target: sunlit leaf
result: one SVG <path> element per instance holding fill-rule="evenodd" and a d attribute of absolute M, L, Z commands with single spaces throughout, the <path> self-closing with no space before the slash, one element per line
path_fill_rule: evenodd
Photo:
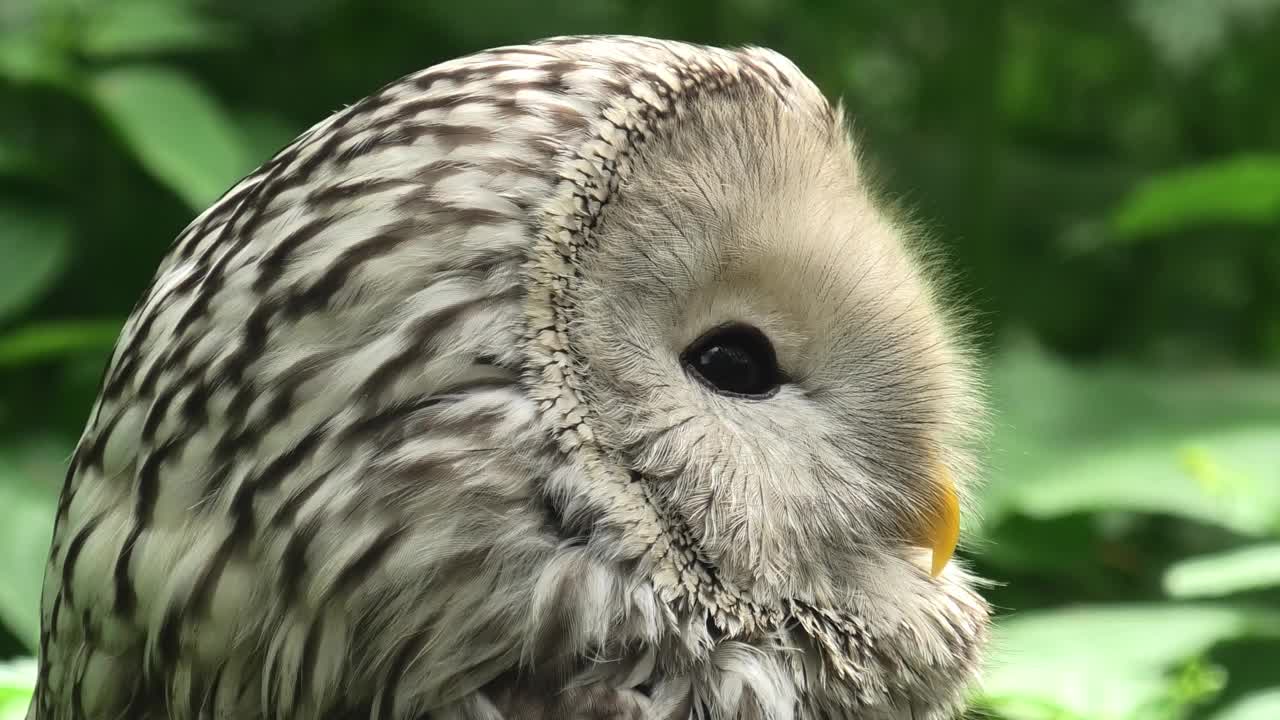
<path fill-rule="evenodd" d="M 1274 530 L 1280 510 L 1280 488 L 1275 477 L 1280 470 L 1275 461 L 1280 455 L 1280 428 L 1260 427 L 1231 430 L 1174 433 L 1161 437 L 1100 444 L 1083 450 L 1079 457 L 1062 459 L 1060 467 L 1048 468 L 1015 491 L 1014 502 L 1019 511 L 1035 517 L 1054 517 L 1073 512 L 1111 510 L 1167 514 L 1221 525 L 1245 534 L 1260 535 Z"/>
<path fill-rule="evenodd" d="M 111 348 L 123 323 L 115 320 L 101 321 L 47 323 L 21 328 L 0 336 L 0 367 L 25 365 L 71 354 L 89 351 L 105 351 Z"/>
<path fill-rule="evenodd" d="M 1211 720 L 1275 720 L 1280 717 L 1280 685 L 1276 688 L 1251 694 L 1231 704 L 1211 717 Z"/>
<path fill-rule="evenodd" d="M 63 472 L 71 451 L 69 444 L 51 439 L 41 439 L 17 444 L 11 443 L 0 446 L 0 507 L 4 508 L 4 521 L 0 526 L 0 579 L 0 620 L 32 649 L 37 647 L 39 635 L 39 610 L 44 568 L 53 526 L 54 510 Z"/>
<path fill-rule="evenodd" d="M 36 661 L 32 658 L 21 659 L 0 662 L 0 720 L 23 720 L 26 715 L 35 686 L 37 669 Z"/>
<path fill-rule="evenodd" d="M 1160 373 L 1121 367 L 1069 368 L 1026 346 L 1007 352 L 992 368 L 993 397 L 997 411 L 991 479 L 984 493 L 987 518 L 994 520 L 1011 511 L 1042 519 L 1081 512 L 1117 510 L 1174 515 L 1224 526 L 1246 535 L 1264 535 L 1280 527 L 1280 413 L 1280 376 L 1243 373 Z"/>
<path fill-rule="evenodd" d="M 1167 173 L 1150 179 L 1135 189 L 1113 216 L 1113 229 L 1121 235 L 1130 237 L 1146 236 L 1214 223 L 1263 224 L 1280 221 L 1280 155 L 1242 155 L 1216 163 Z"/>
<path fill-rule="evenodd" d="M 55 281 L 68 260 L 70 251 L 70 228 L 65 218 L 42 209 L 0 203 L 0 323 L 15 316 L 39 298 Z"/>
<path fill-rule="evenodd" d="M 1165 588 L 1170 595 L 1183 598 L 1221 596 L 1233 593 L 1269 587 L 1280 587 L 1280 543 L 1270 543 L 1235 549 L 1221 553 L 1190 558 L 1182 561 L 1168 569 L 1163 579 Z"/>
<path fill-rule="evenodd" d="M 1280 613 L 1226 606 L 1136 605 L 1132 606 L 1089 606 L 1016 615 L 998 625 L 994 642 L 995 654 L 983 683 L 985 702 L 1006 717 L 1033 720 L 1062 717 L 1078 717 L 1093 720 L 1128 720 L 1143 716 L 1143 711 L 1179 694 L 1172 671 L 1223 641 L 1246 636 L 1280 636 Z"/>
<path fill-rule="evenodd" d="M 125 66 L 104 71 L 92 79 L 93 96 L 105 115 L 137 157 L 144 167 L 176 192 L 193 208 L 202 210 L 251 168 L 245 158 L 244 147 L 237 128 L 213 97 L 190 77 L 176 70 L 153 66 Z"/>
<path fill-rule="evenodd" d="M 236 37 L 231 28 L 204 15 L 193 5 L 175 0 L 123 0 L 97 5 L 87 20 L 81 39 L 81 49 L 87 54 L 99 57 L 111 57 L 221 48 L 232 45 Z"/>

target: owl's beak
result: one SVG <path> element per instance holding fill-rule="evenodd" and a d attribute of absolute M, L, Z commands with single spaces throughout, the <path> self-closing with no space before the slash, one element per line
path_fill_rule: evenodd
<path fill-rule="evenodd" d="M 950 472 L 944 467 L 939 465 L 934 475 L 935 501 L 916 540 L 918 545 L 932 551 L 931 575 L 936 578 L 943 571 L 953 555 L 958 542 L 960 525 L 960 511 L 958 497 Z"/>

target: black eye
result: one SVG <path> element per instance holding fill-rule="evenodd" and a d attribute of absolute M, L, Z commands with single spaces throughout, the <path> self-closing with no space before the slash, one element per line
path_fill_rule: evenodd
<path fill-rule="evenodd" d="M 766 336 L 757 328 L 739 323 L 731 323 L 710 330 L 689 346 L 681 355 L 682 363 L 695 377 L 720 394 L 746 398 L 765 398 L 774 394 L 785 380 L 778 365 L 774 348 Z"/>

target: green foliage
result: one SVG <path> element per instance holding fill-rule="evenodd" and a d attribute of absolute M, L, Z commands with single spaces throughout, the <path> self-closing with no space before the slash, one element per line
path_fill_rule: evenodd
<path fill-rule="evenodd" d="M 1242 156 L 1185 170 L 1159 175 L 1139 185 L 1114 216 L 1115 232 L 1121 236 L 1150 236 L 1215 223 L 1273 225 L 1280 220 L 1280 155 Z"/>
<path fill-rule="evenodd" d="M 112 345 L 121 329 L 120 323 L 112 321 L 92 322 L 70 322 L 49 322 L 20 329 L 0 337 L 0 369 L 9 366 L 27 366 L 85 350 L 106 349 Z"/>
<path fill-rule="evenodd" d="M 24 720 L 35 684 L 36 674 L 36 666 L 34 660 L 17 660 L 19 661 L 0 662 L 0 720 Z"/>
<path fill-rule="evenodd" d="M 87 55 L 97 58 L 117 58 L 171 52 L 232 49 L 239 40 L 234 28 L 196 10 L 192 5 L 172 0 L 119 0 L 115 2 L 98 4 L 89 8 L 92 16 L 84 25 L 79 49 Z"/>
<path fill-rule="evenodd" d="M 0 548 L 0 658 L 29 656 L 35 649 L 43 565 L 65 462 L 84 423 L 115 335 L 171 240 L 194 215 L 300 131 L 401 74 L 483 47 L 560 33 L 625 32 L 724 44 L 764 44 L 785 52 L 850 108 L 873 176 L 883 179 L 884 195 L 924 221 L 957 277 L 955 298 L 978 309 L 995 415 L 980 516 L 968 518 L 967 562 L 999 584 L 987 592 L 1001 611 L 989 676 L 977 701 L 982 715 L 1011 720 L 1273 720 L 1280 710 L 1280 373 L 1280 94 L 1272 91 L 1280 66 L 1280 0 L 1124 0 L 1113 3 L 996 0 L 974 6 L 937 0 L 772 0 L 408 3 L 391 0 L 6 0 L 0 8 Z M 35 669 L 23 661 L 0 665 L 0 720 L 23 717 Z"/>
<path fill-rule="evenodd" d="M 60 476 L 63 465 L 70 456 L 70 447 L 64 440 L 34 439 L 19 445 L 0 446 L 0 503 L 5 521 L 0 526 L 0 546 L 6 549 L 0 573 L 8 582 L 0 583 L 0 620 L 30 648 L 34 648 L 39 637 L 39 612 L 44 563 L 53 526 L 52 510 L 56 502 L 58 485 L 48 480 Z"/>
<path fill-rule="evenodd" d="M 1243 535 L 1262 535 L 1280 530 L 1280 416 L 1280 377 L 1272 373 L 1181 370 L 1144 371 L 1136 367 L 1096 365 L 1083 370 L 1066 367 L 1033 348 L 1018 346 L 1003 354 L 992 368 L 992 395 L 997 407 L 994 472 L 985 495 L 988 513 L 1017 512 L 1039 518 L 1112 510 L 1167 514 L 1224 526 Z"/>
<path fill-rule="evenodd" d="M 142 165 L 179 194 L 191 207 L 201 209 L 211 203 L 252 167 L 244 160 L 238 130 L 203 89 L 184 74 L 162 67 L 141 65 L 107 70 L 94 75 L 91 84 L 91 96 Z"/>
<path fill-rule="evenodd" d="M 1128 365 L 1067 366 L 1025 341 L 1011 344 L 991 367 L 992 393 L 997 409 L 992 472 L 984 498 L 985 542 L 975 553 L 1010 585 L 1012 608 L 1028 604 L 1017 586 L 1028 581 L 1052 587 L 1054 575 L 1075 586 L 1075 601 L 1097 598 L 1108 602 L 1015 613 L 1001 624 L 984 700 L 988 710 L 1011 720 L 1068 719 L 1158 719 L 1191 717 L 1230 683 L 1230 671 L 1203 659 L 1215 646 L 1240 638 L 1262 639 L 1272 652 L 1280 650 L 1280 604 L 1270 601 L 1275 611 L 1260 612 L 1257 598 L 1232 605 L 1228 600 L 1251 591 L 1280 589 L 1280 553 L 1275 542 L 1241 546 L 1248 539 L 1280 538 L 1280 377 L 1262 372 L 1178 369 L 1145 372 Z M 1228 603 L 1211 606 L 1157 602 L 1162 598 L 1227 597 Z M 1201 546 L 1232 548 L 1193 555 Z M 1146 602 L 1115 605 L 1116 598 Z"/>
<path fill-rule="evenodd" d="M 1195 606 L 1168 604 L 1132 604 L 1123 606 L 1102 605 L 1015 614 L 1002 624 L 996 638 L 997 653 L 985 683 L 987 705 L 1011 718 L 1025 719 L 1066 717 L 1111 720 L 1178 717 L 1189 706 L 1215 694 L 1222 686 L 1222 674 L 1194 661 L 1214 644 L 1228 639 L 1252 635 L 1280 636 L 1280 610 L 1267 612 L 1230 606 Z"/>
<path fill-rule="evenodd" d="M 0 247 L 5 263 L 0 268 L 0 322 L 18 314 L 37 299 L 39 295 L 53 284 L 66 262 L 71 250 L 68 224 L 64 217 L 32 208 L 20 208 L 15 204 L 0 205 Z"/>
<path fill-rule="evenodd" d="M 1164 575 L 1164 587 L 1169 595 L 1180 598 L 1219 597 L 1257 589 L 1280 587 L 1280 544 L 1275 542 L 1247 546 L 1222 552 L 1193 557 L 1180 561 L 1169 568 Z"/>
<path fill-rule="evenodd" d="M 1212 720 L 1273 720 L 1280 715 L 1280 688 L 1252 694 L 1234 703 L 1218 714 L 1214 716 Z"/>

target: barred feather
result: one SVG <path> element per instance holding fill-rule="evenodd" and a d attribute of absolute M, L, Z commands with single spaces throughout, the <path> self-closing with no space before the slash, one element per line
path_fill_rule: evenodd
<path fill-rule="evenodd" d="M 180 234 L 122 332 L 63 489 L 45 583 L 38 688 L 29 718 L 254 719 L 570 718 L 944 718 L 957 707 L 981 657 L 988 611 L 957 566 L 935 580 L 911 565 L 897 533 L 919 506 L 924 458 L 933 453 L 963 472 L 978 412 L 967 363 L 901 235 L 871 204 L 837 114 L 792 63 L 766 50 L 729 51 L 635 37 L 563 38 L 472 55 L 405 77 L 316 125 L 231 190 Z M 726 315 L 756 319 L 804 370 L 806 387 L 764 409 L 729 405 L 687 381 L 675 360 L 681 346 Z"/>

